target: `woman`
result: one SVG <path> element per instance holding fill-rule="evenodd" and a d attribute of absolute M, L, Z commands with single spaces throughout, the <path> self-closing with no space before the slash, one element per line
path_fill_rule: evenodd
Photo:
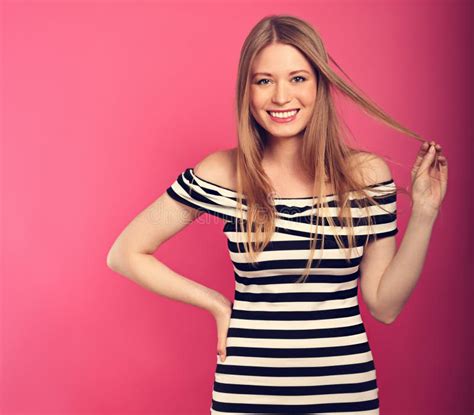
<path fill-rule="evenodd" d="M 395 320 L 414 288 L 421 272 L 432 229 L 447 189 L 447 162 L 438 144 L 427 142 L 395 121 L 331 70 L 322 40 L 310 24 L 291 16 L 271 16 L 263 19 L 254 27 L 244 43 L 239 64 L 237 94 L 238 147 L 209 154 L 193 168 L 185 169 L 158 200 L 137 216 L 118 238 L 109 252 L 108 263 L 112 269 L 161 295 L 211 311 L 217 323 L 218 355 L 210 413 L 348 413 L 379 414 L 379 405 L 375 366 L 359 309 L 357 295 L 359 277 L 363 299 L 374 318 L 388 325 Z M 396 246 L 396 187 L 389 168 L 381 158 L 345 145 L 331 94 L 334 88 L 353 100 L 378 120 L 423 142 L 412 171 L 412 210 L 409 223 L 398 252 Z M 223 219 L 236 282 L 234 303 L 219 293 L 175 273 L 152 255 L 160 245 L 205 212 Z"/>

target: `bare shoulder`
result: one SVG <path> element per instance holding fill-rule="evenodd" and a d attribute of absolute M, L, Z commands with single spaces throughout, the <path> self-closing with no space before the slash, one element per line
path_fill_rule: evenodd
<path fill-rule="evenodd" d="M 219 150 L 208 154 L 199 162 L 194 166 L 194 173 L 200 178 L 226 188 L 232 189 L 236 189 L 236 160 L 237 148 Z"/>
<path fill-rule="evenodd" d="M 357 176 L 362 179 L 365 186 L 387 181 L 393 178 L 390 168 L 383 158 L 372 153 L 363 151 L 357 151 L 351 156 L 349 162 L 351 166 L 351 170 L 360 176 Z"/>

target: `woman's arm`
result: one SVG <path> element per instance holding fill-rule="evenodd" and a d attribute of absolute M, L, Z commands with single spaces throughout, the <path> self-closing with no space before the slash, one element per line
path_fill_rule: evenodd
<path fill-rule="evenodd" d="M 383 273 L 376 292 L 376 304 L 375 309 L 379 320 L 388 324 L 393 322 L 399 314 L 413 291 L 421 274 L 430 240 L 432 229 L 436 219 L 435 215 L 429 214 L 415 208 L 414 207 L 403 238 L 398 250 Z M 368 249 L 374 248 L 369 255 L 376 255 L 378 250 L 382 256 L 383 244 L 384 240 L 374 242 L 382 244 L 378 246 L 372 246 Z"/>
<path fill-rule="evenodd" d="M 126 255 L 121 255 L 113 252 L 107 262 L 108 266 L 114 271 L 126 277 L 147 289 L 157 294 L 171 299 L 190 304 L 208 311 L 214 316 L 218 313 L 228 309 L 231 303 L 228 299 L 217 291 L 207 287 L 183 276 L 175 272 L 163 263 L 150 254 L 140 253 L 130 253 Z"/>
<path fill-rule="evenodd" d="M 203 213 L 197 210 L 179 203 L 164 192 L 158 199 L 134 218 L 118 237 L 110 249 L 107 258 L 107 264 L 109 268 L 137 283 L 143 287 L 160 295 L 199 307 L 216 315 L 229 308 L 230 302 L 227 298 L 218 292 L 183 276 L 175 272 L 163 263 L 155 258 L 153 254 L 162 243 L 181 230 Z"/>
<path fill-rule="evenodd" d="M 446 193 L 448 172 L 446 158 L 440 154 L 441 146 L 433 147 L 434 151 L 428 152 L 429 144 L 425 142 L 421 147 L 412 170 L 412 192 L 413 206 L 408 225 L 398 251 L 396 248 L 395 237 L 388 237 L 369 243 L 360 266 L 362 278 L 361 286 L 364 298 L 373 316 L 380 321 L 388 324 L 393 322 L 399 314 L 415 287 L 422 271 L 433 227 L 439 212 L 440 207 Z M 376 164 L 376 171 L 383 177 L 391 177 L 390 170 L 384 162 L 379 160 Z"/>

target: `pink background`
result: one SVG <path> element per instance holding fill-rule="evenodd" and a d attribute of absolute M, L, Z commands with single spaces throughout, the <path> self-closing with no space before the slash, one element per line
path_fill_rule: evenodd
<path fill-rule="evenodd" d="M 212 316 L 204 310 L 157 296 L 106 268 L 106 255 L 112 243 L 129 221 L 163 192 L 186 167 L 192 167 L 208 152 L 236 146 L 233 106 L 237 65 L 242 42 L 256 22 L 267 14 L 293 14 L 311 22 L 319 30 L 330 53 L 360 88 L 405 126 L 442 145 L 450 166 L 449 191 L 434 229 L 426 263 L 416 289 L 397 321 L 387 327 L 372 318 L 358 295 L 377 367 L 381 414 L 471 414 L 472 303 L 472 198 L 469 194 L 472 165 L 472 120 L 472 65 L 469 48 L 472 31 L 468 23 L 473 10 L 467 1 L 315 1 L 205 2 L 125 2 L 105 1 L 72 2 L 8 1 L 2 3 L 2 191 L 1 414 L 209 414 L 216 355 L 216 328 Z M 233 298 L 233 275 L 221 221 L 206 214 L 158 250 L 156 257 L 174 270 Z M 354 106 L 344 101 L 342 112 L 360 146 L 388 158 L 397 185 L 405 187 L 420 143 L 372 120 Z M 411 212 L 407 196 L 399 197 L 399 244 Z"/>

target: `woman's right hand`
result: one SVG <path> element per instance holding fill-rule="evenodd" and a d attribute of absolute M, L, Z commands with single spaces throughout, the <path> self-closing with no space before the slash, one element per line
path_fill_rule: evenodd
<path fill-rule="evenodd" d="M 232 303 L 228 299 L 224 297 L 217 307 L 213 313 L 217 326 L 217 335 L 218 339 L 217 346 L 217 353 L 220 357 L 221 362 L 225 361 L 226 356 L 226 352 L 227 336 L 228 330 L 230 323 L 230 319 L 232 311 Z"/>

